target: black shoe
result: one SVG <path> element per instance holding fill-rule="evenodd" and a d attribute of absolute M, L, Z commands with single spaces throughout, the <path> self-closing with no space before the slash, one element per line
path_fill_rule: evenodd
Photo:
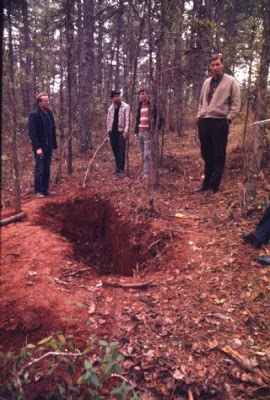
<path fill-rule="evenodd" d="M 263 265 L 270 265 L 270 256 L 261 256 L 256 259 L 258 263 L 262 264 Z"/>
<path fill-rule="evenodd" d="M 204 194 L 206 196 L 210 196 L 214 194 L 215 193 L 213 189 L 209 189 L 205 191 Z"/>
<path fill-rule="evenodd" d="M 198 187 L 193 190 L 193 193 L 197 193 L 204 192 L 208 189 L 202 185 Z"/>
<path fill-rule="evenodd" d="M 253 233 L 251 233 L 243 232 L 242 236 L 244 241 L 244 244 L 248 243 L 249 244 L 254 248 L 256 249 L 260 249 L 262 244 L 259 240 L 258 241 Z"/>
<path fill-rule="evenodd" d="M 46 195 L 40 192 L 37 192 L 35 195 L 36 198 L 45 198 L 46 196 Z"/>

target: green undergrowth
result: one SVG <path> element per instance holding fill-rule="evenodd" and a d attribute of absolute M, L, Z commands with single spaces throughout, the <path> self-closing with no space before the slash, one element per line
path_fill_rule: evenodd
<path fill-rule="evenodd" d="M 30 343 L 23 347 L 18 354 L 10 352 L 4 353 L 0 351 L 0 397 L 6 399 L 27 400 L 29 393 L 35 393 L 39 396 L 42 389 L 42 399 L 55 400 L 59 399 L 80 400 L 87 399 L 96 400 L 103 399 L 140 400 L 133 387 L 122 375 L 121 363 L 124 359 L 117 348 L 119 342 L 108 342 L 104 340 L 98 340 L 95 336 L 91 336 L 83 350 L 79 349 L 72 335 L 55 334 L 57 335 L 47 337 L 35 344 Z"/>

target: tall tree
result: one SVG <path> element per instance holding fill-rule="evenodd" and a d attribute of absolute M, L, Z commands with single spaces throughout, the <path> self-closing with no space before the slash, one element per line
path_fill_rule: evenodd
<path fill-rule="evenodd" d="M 59 101 L 58 126 L 59 138 L 58 145 L 60 157 L 59 163 L 58 170 L 56 174 L 56 180 L 55 178 L 56 183 L 59 183 L 62 175 L 62 164 L 64 156 L 64 117 L 63 119 L 64 113 L 64 59 L 64 54 L 63 37 L 63 32 L 60 32 L 60 36 L 59 40 L 60 46 L 60 73 L 59 96 Z"/>
<path fill-rule="evenodd" d="M 119 91 L 120 81 L 120 61 L 121 47 L 121 43 L 123 24 L 123 15 L 124 11 L 123 0 L 118 0 L 118 6 L 116 22 L 116 27 L 117 31 L 116 36 L 116 63 L 115 82 L 115 86 Z"/>
<path fill-rule="evenodd" d="M 79 93 L 79 100 L 80 141 L 81 150 L 88 150 L 91 146 L 91 111 L 93 90 L 94 70 L 94 0 L 84 0 L 83 7 L 83 18 L 82 41 L 81 49 L 82 53 L 81 58 L 81 71 Z"/>
<path fill-rule="evenodd" d="M 248 79 L 247 83 L 246 100 L 246 107 L 244 124 L 243 129 L 243 135 L 242 146 L 244 146 L 249 116 L 250 107 L 251 99 L 251 94 L 252 74 L 253 57 L 254 49 L 254 43 L 256 27 L 256 23 L 254 19 L 252 26 L 252 28 L 250 38 L 250 46 L 249 44 L 250 53 L 248 59 Z"/>
<path fill-rule="evenodd" d="M 184 29 L 184 15 L 185 1 L 181 0 L 176 3 L 176 12 L 178 17 L 177 19 L 179 22 L 175 24 L 175 56 L 174 63 L 176 68 L 174 71 L 174 97 L 176 108 L 176 112 L 177 130 L 178 136 L 182 136 L 184 133 L 184 103 L 185 99 L 184 84 L 184 78 L 185 74 L 184 65 L 184 43 L 183 39 Z"/>
<path fill-rule="evenodd" d="M 159 184 L 159 137 L 158 122 L 161 108 L 160 103 L 160 88 L 162 80 L 162 67 L 161 50 L 164 42 L 165 24 L 165 2 L 162 2 L 161 6 L 159 7 L 150 0 L 148 0 L 147 6 L 149 45 L 149 69 L 151 89 L 150 124 L 150 129 L 152 138 L 151 149 L 150 181 L 149 182 L 151 191 L 150 198 L 151 205 L 153 206 L 153 189 Z M 156 58 L 156 63 L 154 66 L 154 55 Z"/>
<path fill-rule="evenodd" d="M 73 1 L 67 0 L 66 5 L 66 29 L 67 51 L 67 87 L 68 91 L 67 95 L 68 99 L 68 174 L 72 174 L 72 141 L 73 133 L 72 129 L 73 111 L 73 104 L 72 100 L 73 96 L 74 69 L 73 61 L 74 59 L 73 52 L 74 40 L 73 35 L 74 37 L 74 28 L 72 19 L 74 12 L 73 5 Z"/>
<path fill-rule="evenodd" d="M 9 1 L 7 1 L 7 12 L 8 34 L 8 41 L 9 73 L 9 96 L 11 108 L 10 123 L 12 143 L 12 149 L 13 171 L 14 182 L 15 204 L 15 212 L 18 213 L 21 211 L 20 180 L 19 179 L 19 164 L 17 150 L 17 114 L 16 95 L 15 91 L 14 62 L 13 37 L 12 25 L 11 12 L 11 5 Z"/>
<path fill-rule="evenodd" d="M 270 4 L 268 0 L 261 0 L 260 2 L 262 19 L 263 23 L 261 56 L 260 61 L 256 89 L 256 98 L 254 118 L 256 122 L 266 120 L 267 102 L 267 86 L 270 61 Z M 254 127 L 253 157 L 249 179 L 246 189 L 247 198 L 253 197 L 256 192 L 256 187 L 258 175 L 261 169 L 262 158 L 263 156 L 264 144 L 265 124 L 256 124 Z"/>
<path fill-rule="evenodd" d="M 33 78 L 32 76 L 31 61 L 32 57 L 31 50 L 32 49 L 29 24 L 29 20 L 28 1 L 26 0 L 22 0 L 21 4 L 22 8 L 23 20 L 23 31 L 24 41 L 25 57 L 24 76 L 23 81 L 25 98 L 24 101 L 25 110 L 27 114 L 29 113 L 34 96 Z"/>
<path fill-rule="evenodd" d="M 187 68 L 189 72 L 188 78 L 191 83 L 192 95 L 192 99 L 194 100 L 196 107 L 199 97 L 202 84 L 206 76 L 209 57 L 210 53 L 213 52 L 213 38 L 215 31 L 215 27 L 212 22 L 214 19 L 214 0 L 202 1 L 204 0 L 195 0 L 193 3 L 193 8 L 189 12 L 190 35 L 188 37 L 188 52 L 189 56 L 187 60 L 188 64 Z"/>
<path fill-rule="evenodd" d="M 104 24 L 102 20 L 102 15 L 100 12 L 97 18 L 97 31 L 98 29 L 97 36 L 97 60 L 96 64 L 97 78 L 97 93 L 100 100 L 101 100 L 102 96 L 103 70 L 103 46 L 104 28 Z M 101 10 L 102 2 L 102 0 L 98 0 L 98 10 Z"/>

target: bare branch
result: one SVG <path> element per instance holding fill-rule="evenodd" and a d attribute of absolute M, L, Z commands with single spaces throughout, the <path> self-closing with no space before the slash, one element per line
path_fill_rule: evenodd
<path fill-rule="evenodd" d="M 53 356 L 63 356 L 74 357 L 78 357 L 82 355 L 82 353 L 77 350 L 78 351 L 74 353 L 62 352 L 54 351 L 56 352 L 48 352 L 42 355 L 40 358 L 34 359 L 23 367 L 18 373 L 17 376 L 20 376 L 28 369 L 33 365 L 48 357 Z"/>
<path fill-rule="evenodd" d="M 104 144 L 107 141 L 108 137 L 108 136 L 107 133 L 103 140 L 101 144 L 99 145 L 90 161 L 89 161 L 83 183 L 83 188 L 85 188 L 86 184 L 87 175 L 88 175 L 90 167 L 96 155 L 100 149 Z"/>

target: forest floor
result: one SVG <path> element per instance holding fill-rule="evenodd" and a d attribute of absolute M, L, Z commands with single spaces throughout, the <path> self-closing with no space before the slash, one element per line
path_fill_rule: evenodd
<path fill-rule="evenodd" d="M 133 137 L 130 146 L 130 173 L 128 177 L 113 174 L 114 166 L 113 157 L 108 143 L 97 153 L 83 190 L 82 184 L 91 152 L 83 154 L 74 161 L 74 174 L 53 188 L 57 194 L 45 199 L 36 199 L 29 190 L 23 192 L 22 210 L 29 214 L 23 221 L 2 227 L 2 263 L 0 313 L 0 336 L 2 351 L 17 350 L 27 343 L 34 343 L 56 332 L 73 336 L 83 349 L 88 334 L 95 334 L 99 339 L 118 340 L 120 352 L 125 356 L 122 375 L 135 387 L 138 394 L 145 400 L 164 399 L 270 399 L 270 318 L 270 267 L 262 267 L 256 261 L 257 255 L 269 253 L 269 246 L 257 251 L 242 243 L 242 232 L 253 230 L 262 214 L 262 208 L 269 194 L 269 180 L 261 176 L 256 201 L 248 208 L 247 217 L 243 217 L 244 170 L 245 158 L 238 146 L 237 129 L 233 127 L 230 136 L 226 169 L 220 191 L 212 197 L 192 193 L 201 182 L 203 166 L 196 137 L 177 138 L 173 133 L 166 137 L 163 163 L 160 169 L 160 184 L 154 193 L 154 210 L 150 210 L 148 184 L 142 177 L 138 145 Z M 42 377 L 32 386 L 27 399 L 46 398 Z M 142 287 L 128 287 L 143 282 L 148 283 Z M 12 211 L 7 208 L 2 213 L 2 218 Z M 33 160 L 29 146 L 29 158 Z"/>

